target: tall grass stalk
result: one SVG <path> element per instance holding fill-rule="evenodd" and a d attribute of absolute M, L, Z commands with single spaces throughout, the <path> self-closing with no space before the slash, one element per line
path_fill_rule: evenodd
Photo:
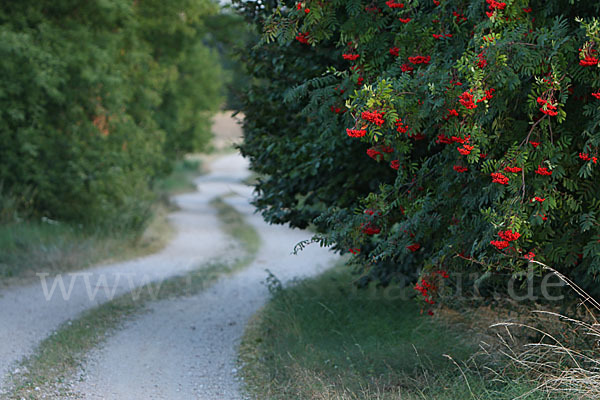
<path fill-rule="evenodd" d="M 535 386 L 533 392 L 562 395 L 570 399 L 600 399 L 600 327 L 597 316 L 600 311 L 600 303 L 567 277 L 549 266 L 540 262 L 532 261 L 538 266 L 553 273 L 575 292 L 580 298 L 580 313 L 576 316 L 568 316 L 551 311 L 539 310 L 533 312 L 538 316 L 536 325 L 510 322 L 502 322 L 492 326 L 502 330 L 497 334 L 503 346 L 503 353 L 514 366 L 525 371 Z M 537 340 L 524 343 L 518 342 L 513 334 L 514 330 L 527 331 L 536 336 Z"/>

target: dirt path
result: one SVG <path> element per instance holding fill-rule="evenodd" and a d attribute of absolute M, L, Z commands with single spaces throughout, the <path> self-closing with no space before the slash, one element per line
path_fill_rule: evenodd
<path fill-rule="evenodd" d="M 263 243 L 255 261 L 243 271 L 220 280 L 214 286 L 195 296 L 154 302 L 149 311 L 132 319 L 100 348 L 92 352 L 76 386 L 77 398 L 96 399 L 241 399 L 235 373 L 236 349 L 247 321 L 268 298 L 268 291 L 264 283 L 268 269 L 284 282 L 296 277 L 314 275 L 332 264 L 336 256 L 316 246 L 310 246 L 297 257 L 289 254 L 296 243 L 311 236 L 305 232 L 265 224 L 249 203 L 252 189 L 239 183 L 249 176 L 246 161 L 235 153 L 212 161 L 209 174 L 197 179 L 199 191 L 173 198 L 181 210 L 168 216 L 177 233 L 175 239 L 159 253 L 130 261 L 101 266 L 61 276 L 41 276 L 39 283 L 0 290 L 0 399 L 7 375 L 17 367 L 18 361 L 31 354 L 41 341 L 53 333 L 62 323 L 76 318 L 80 313 L 144 285 L 188 272 L 211 260 L 234 257 L 238 249 L 229 237 L 220 231 L 215 209 L 208 204 L 216 197 L 235 194 L 224 199 L 243 214 L 259 233 Z M 223 115 L 219 127 L 223 146 L 235 141 L 240 129 L 228 115 Z"/>
<path fill-rule="evenodd" d="M 168 216 L 177 233 L 173 241 L 161 251 L 153 255 L 125 262 L 100 266 L 77 273 L 66 274 L 58 277 L 41 277 L 39 282 L 28 286 L 14 287 L 0 291 L 0 395 L 6 374 L 15 368 L 15 363 L 32 352 L 40 342 L 51 334 L 62 323 L 74 318 L 83 311 L 143 285 L 187 272 L 214 258 L 222 257 L 233 249 L 231 239 L 220 231 L 215 209 L 208 204 L 214 198 L 231 192 L 231 183 L 245 178 L 248 174 L 245 160 L 235 154 L 220 159 L 213 163 L 212 172 L 198 179 L 200 191 L 175 197 L 175 201 L 181 210 Z"/>
<path fill-rule="evenodd" d="M 235 367 L 236 363 L 236 349 L 247 321 L 268 299 L 268 291 L 264 283 L 268 269 L 284 282 L 296 277 L 314 275 L 332 264 L 337 256 L 317 246 L 311 246 L 296 256 L 289 254 L 295 243 L 308 237 L 308 233 L 279 226 L 271 226 L 263 222 L 260 216 L 254 215 L 249 200 L 251 193 L 250 188 L 236 185 L 232 188 L 240 195 L 227 198 L 228 203 L 242 212 L 261 236 L 263 245 L 254 263 L 239 273 L 222 279 L 210 289 L 193 297 L 158 302 L 153 305 L 150 313 L 144 314 L 126 324 L 125 328 L 109 339 L 105 346 L 92 354 L 80 377 L 81 382 L 74 388 L 83 399 L 173 399 L 226 400 L 241 399 Z"/>

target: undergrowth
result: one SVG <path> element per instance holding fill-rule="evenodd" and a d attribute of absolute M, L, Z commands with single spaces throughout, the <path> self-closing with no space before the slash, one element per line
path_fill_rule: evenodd
<path fill-rule="evenodd" d="M 36 272 L 59 273 L 82 269 L 101 262 L 116 261 L 148 254 L 158 251 L 166 244 L 172 235 L 172 228 L 167 224 L 166 215 L 173 207 L 169 201 L 169 196 L 196 189 L 193 179 L 201 173 L 201 162 L 183 160 L 175 163 L 172 173 L 154 184 L 157 201 L 150 208 L 147 221 L 137 229 L 125 229 L 117 224 L 106 226 L 84 226 L 30 216 L 21 218 L 16 207 L 24 200 L 1 198 L 4 207 L 0 215 L 0 284 L 14 284 L 34 279 Z"/>
<path fill-rule="evenodd" d="M 241 346 L 240 359 L 248 393 L 255 399 L 311 399 L 326 400 L 365 399 L 369 400 L 414 399 L 454 400 L 461 399 L 498 400 L 519 398 L 531 400 L 559 398 L 529 392 L 536 388 L 534 384 L 520 375 L 518 368 L 506 369 L 503 374 L 495 373 L 503 367 L 497 364 L 497 358 L 480 350 L 481 335 L 464 324 L 454 324 L 450 319 L 422 314 L 414 300 L 390 296 L 388 291 L 374 287 L 363 290 L 354 289 L 352 275 L 341 265 L 319 277 L 302 281 L 291 287 L 284 288 L 272 283 L 273 298 L 249 325 Z"/>

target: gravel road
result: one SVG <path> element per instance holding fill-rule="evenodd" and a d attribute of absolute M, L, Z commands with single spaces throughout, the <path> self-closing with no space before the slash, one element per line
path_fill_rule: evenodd
<path fill-rule="evenodd" d="M 105 302 L 116 296 L 126 293 L 149 282 L 154 282 L 185 273 L 212 259 L 221 258 L 231 252 L 234 245 L 229 237 L 220 231 L 215 209 L 208 204 L 215 197 L 230 193 L 232 184 L 248 176 L 247 162 L 238 155 L 229 155 L 212 162 L 210 173 L 198 179 L 199 191 L 192 193 L 173 198 L 180 210 L 168 216 L 177 233 L 173 241 L 161 251 L 153 255 L 119 263 L 99 266 L 77 273 L 66 274 L 62 276 L 48 276 L 34 284 L 0 290 L 0 395 L 4 385 L 6 374 L 14 369 L 17 362 L 32 352 L 40 342 L 51 334 L 61 324 L 76 317 L 83 311 Z"/>
<path fill-rule="evenodd" d="M 213 160 L 210 164 L 210 173 L 197 179 L 198 191 L 173 198 L 180 210 L 168 216 L 177 233 L 171 243 L 154 255 L 123 262 L 98 266 L 84 271 L 56 276 L 40 275 L 39 283 L 0 289 L 0 399 L 6 384 L 7 375 L 16 369 L 19 361 L 33 352 L 37 346 L 63 323 L 76 318 L 80 313 L 151 282 L 156 282 L 191 271 L 213 259 L 232 259 L 239 248 L 220 230 L 216 210 L 208 204 L 217 196 L 231 195 L 224 200 L 241 212 L 260 234 L 263 244 L 254 262 L 245 269 L 233 275 L 223 278 L 210 288 L 195 296 L 154 302 L 150 310 L 131 319 L 101 347 L 91 352 L 75 387 L 76 398 L 93 399 L 242 399 L 235 371 L 237 346 L 248 320 L 268 299 L 268 291 L 264 283 L 269 268 L 283 283 L 297 277 L 315 275 L 333 264 L 338 257 L 317 246 L 310 246 L 296 257 L 290 254 L 296 243 L 309 237 L 310 233 L 266 224 L 250 205 L 251 189 L 240 182 L 249 176 L 247 162 L 236 153 Z M 218 128 L 216 147 L 223 148 L 240 139 L 240 128 L 229 114 L 218 115 L 215 124 Z"/>
<path fill-rule="evenodd" d="M 227 400 L 242 399 L 239 382 L 236 378 L 236 357 L 237 347 L 247 321 L 268 300 L 268 290 L 263 283 L 269 270 L 285 283 L 293 278 L 315 275 L 331 265 L 338 257 L 319 246 L 310 246 L 296 256 L 290 254 L 295 244 L 309 236 L 307 232 L 269 225 L 256 215 L 249 203 L 251 188 L 235 184 L 232 189 L 238 194 L 225 200 L 242 212 L 261 236 L 263 244 L 254 262 L 244 270 L 232 276 L 223 278 L 212 287 L 196 296 L 153 303 L 150 311 L 126 323 L 124 328 L 109 339 L 103 347 L 92 352 L 75 388 L 79 399 L 174 399 Z M 230 180 L 230 172 L 220 178 Z"/>

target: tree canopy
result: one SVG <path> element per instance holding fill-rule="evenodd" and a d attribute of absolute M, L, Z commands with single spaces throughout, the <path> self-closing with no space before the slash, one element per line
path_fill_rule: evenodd
<path fill-rule="evenodd" d="M 163 1 L 151 0 L 128 1 L 122 0 L 84 1 L 78 0 L 5 1 L 0 7 L 0 85 L 0 181 L 2 196 L 17 198 L 22 211 L 55 219 L 85 223 L 112 223 L 124 227 L 136 227 L 145 220 L 152 196 L 151 187 L 156 177 L 167 172 L 173 159 L 187 152 L 204 148 L 210 139 L 210 116 L 221 104 L 222 74 L 217 53 L 202 42 L 207 34 L 205 20 L 218 12 L 218 5 L 210 0 Z"/>

